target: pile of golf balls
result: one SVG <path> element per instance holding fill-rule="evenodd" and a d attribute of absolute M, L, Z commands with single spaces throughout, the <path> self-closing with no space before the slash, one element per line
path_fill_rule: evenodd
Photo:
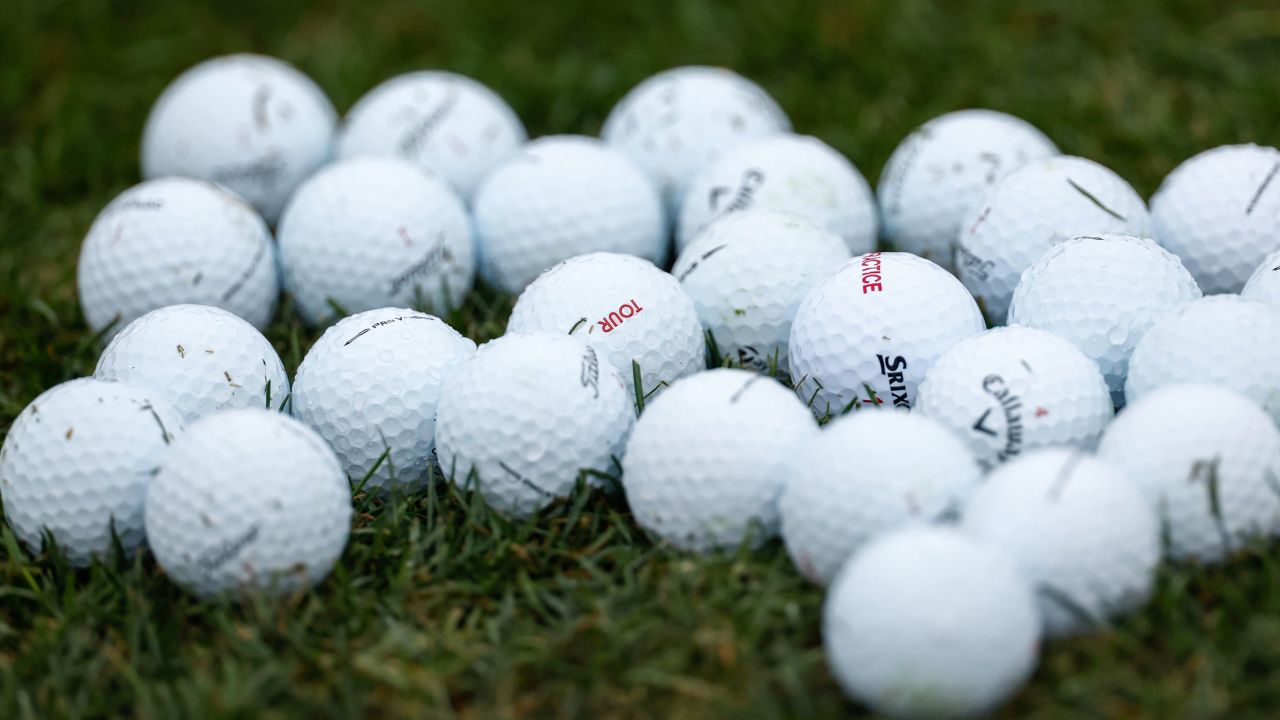
<path fill-rule="evenodd" d="M 493 522 L 528 524 L 595 510 L 587 493 L 604 492 L 614 511 L 628 505 L 640 539 L 671 553 L 786 552 L 800 575 L 826 589 L 821 628 L 831 673 L 850 697 L 889 717 L 967 717 L 999 707 L 1035 669 L 1040 639 L 1091 632 L 1142 608 L 1162 562 L 1224 563 L 1280 534 L 1280 150 L 1248 144 L 1208 149 L 1174 169 L 1148 205 L 1122 176 L 1093 160 L 1066 155 L 1037 127 L 1005 113 L 971 108 L 945 114 L 910 132 L 886 162 L 875 194 L 845 150 L 799 133 L 764 88 L 724 68 L 676 67 L 638 83 L 609 113 L 599 138 L 568 134 L 529 139 L 516 110 L 480 81 L 436 69 L 401 74 L 368 91 L 342 122 L 317 84 L 283 61 L 242 54 L 206 61 L 180 76 L 157 100 L 143 132 L 141 183 L 119 194 L 87 229 L 76 276 L 88 339 L 104 343 L 93 377 L 66 381 L 29 400 L 0 447 L 0 497 L 8 525 L 29 553 L 84 567 L 150 550 L 168 578 L 199 598 L 307 593 L 341 565 L 359 501 L 370 506 L 459 496 Z"/>

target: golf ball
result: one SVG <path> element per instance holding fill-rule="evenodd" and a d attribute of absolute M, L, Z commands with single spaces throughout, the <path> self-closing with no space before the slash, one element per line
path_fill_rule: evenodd
<path fill-rule="evenodd" d="M 143 503 L 148 483 L 184 424 L 178 412 L 152 391 L 131 385 L 92 379 L 77 379 L 54 387 L 41 394 L 15 419 L 0 450 L 0 496 L 3 500 L 5 518 L 16 535 L 33 553 L 41 552 L 46 530 L 72 566 L 88 566 L 94 558 L 110 559 L 113 549 L 113 534 L 128 555 L 144 544 Z"/>
<path fill-rule="evenodd" d="M 460 305 L 473 284 L 476 260 L 471 224 L 464 203 L 447 183 L 395 158 L 363 157 L 339 162 L 322 170 L 301 186 L 286 210 L 278 231 L 285 286 L 294 296 L 300 316 L 311 325 L 326 325 L 338 315 L 333 305 L 350 314 L 384 307 L 417 305 L 443 314 Z"/>
<path fill-rule="evenodd" d="M 702 552 L 734 548 L 747 541 L 755 548 L 776 534 L 778 523 L 777 503 L 789 466 L 802 443 L 818 431 L 815 421 L 803 405 L 781 384 L 760 374 L 722 367 L 681 380 L 647 406 L 631 434 L 623 461 L 623 486 L 638 524 L 679 549 Z"/>
<path fill-rule="evenodd" d="M 861 254 L 875 249 L 878 226 L 876 204 L 869 185 L 854 165 L 840 153 L 816 138 L 785 133 L 744 142 L 726 151 L 693 179 L 683 200 L 677 227 L 677 248 L 682 251 L 701 230 L 718 217 L 748 208 L 766 208 L 794 213 L 808 218 L 821 227 L 843 238 L 851 253 Z"/>
<path fill-rule="evenodd" d="M 294 417 L 311 427 L 332 447 L 346 475 L 358 484 L 368 478 L 365 489 L 386 488 L 396 485 L 417 489 L 427 485 L 433 455 L 437 406 L 444 381 L 475 351 L 475 344 L 434 316 L 408 309 L 384 308 L 347 317 L 330 327 L 307 354 L 298 369 L 293 388 L 292 407 Z"/>
<path fill-rule="evenodd" d="M 292 66 L 274 58 L 239 53 L 207 60 L 186 71 L 169 85 L 155 103 L 145 124 L 141 154 L 142 175 L 147 179 L 173 175 L 197 177 L 223 184 L 256 206 L 268 222 L 274 223 L 297 185 L 330 158 L 337 112 L 317 84 Z"/>
<path fill-rule="evenodd" d="M 290 383 L 280 358 L 273 346 L 262 334 L 239 317 L 219 308 L 197 305 L 175 305 L 154 310 L 126 326 L 106 347 L 99 358 L 94 375 L 98 379 L 133 383 L 150 388 L 174 406 L 188 424 L 213 413 L 232 408 L 279 408 L 290 397 Z"/>
<path fill-rule="evenodd" d="M 954 246 L 964 217 L 1003 176 L 1030 161 L 1058 154 L 1056 146 L 1034 126 L 1012 115 L 985 109 L 969 109 L 947 113 L 935 118 L 916 129 L 899 144 L 885 165 L 877 190 L 884 237 L 895 249 L 920 255 L 948 269 L 954 269 Z"/>
<path fill-rule="evenodd" d="M 1254 403 L 1230 389 L 1215 385 L 1178 384 L 1159 387 L 1121 412 L 1105 433 L 1099 445 L 1099 455 L 1123 468 L 1155 507 L 1163 522 L 1167 556 L 1176 560 L 1194 558 L 1206 563 L 1221 561 L 1248 542 L 1274 533 L 1280 525 L 1280 499 L 1275 486 L 1280 474 L 1280 433 L 1269 416 Z"/>
<path fill-rule="evenodd" d="M 1003 323 L 1019 276 L 1056 243 L 1081 234 L 1126 233 L 1146 237 L 1150 235 L 1150 220 L 1146 205 L 1130 185 L 1112 171 L 1093 161 L 1071 156 L 1053 156 L 1032 161 L 1000 179 L 962 221 L 957 239 L 956 263 L 959 277 L 983 306 L 992 323 Z"/>
<path fill-rule="evenodd" d="M 1280 251 L 1276 251 L 1270 255 L 1258 266 L 1241 291 L 1242 296 L 1261 300 L 1280 306 Z"/>
<path fill-rule="evenodd" d="M 1151 199 L 1151 212 L 1155 238 L 1160 244 L 1179 256 L 1205 293 L 1238 293 L 1264 256 L 1280 249 L 1280 234 L 1275 230 L 1280 222 L 1280 183 L 1275 180 L 1280 167 L 1280 149 L 1249 144 L 1223 146 L 1205 151 L 1185 161 L 1171 172 Z"/>
<path fill-rule="evenodd" d="M 487 343 L 444 384 L 440 396 L 436 434 L 442 471 L 461 487 L 477 487 L 490 506 L 509 515 L 526 518 L 574 489 L 578 477 L 597 482 L 600 475 L 616 475 L 615 462 L 620 457 L 634 418 L 633 402 L 620 375 L 609 365 L 602 362 L 594 348 L 569 335 L 546 333 L 506 335 Z"/>
<path fill-rule="evenodd" d="M 955 518 L 965 498 L 978 486 L 982 474 L 971 452 L 946 428 L 925 416 L 900 411 L 868 409 L 838 418 L 823 429 L 821 433 L 798 448 L 780 500 L 781 533 L 794 564 L 804 576 L 817 584 L 828 584 L 849 557 L 869 541 L 903 525 Z"/>
<path fill-rule="evenodd" d="M 827 275 L 801 302 L 793 322 L 789 343 L 790 373 L 797 392 L 818 417 L 837 415 L 865 404 L 911 409 L 915 401 L 917 388 L 938 357 L 956 343 L 985 329 L 981 313 L 970 295 L 955 277 L 930 261 L 907 253 L 875 252 L 855 257 Z"/>
<path fill-rule="evenodd" d="M 801 300 L 824 275 L 851 257 L 842 239 L 799 216 L 765 209 L 749 209 L 727 215 L 710 224 L 683 250 L 671 271 L 694 302 L 703 325 L 720 356 L 757 371 L 787 370 L 790 327 Z"/>
<path fill-rule="evenodd" d="M 1010 325 L 1024 325 L 1044 329 L 1069 340 L 1099 365 L 1117 407 L 1124 405 L 1124 386 L 1131 354 L 1148 329 L 1186 303 L 1202 296 L 1198 286 L 1178 258 L 1148 239 L 1126 235 L 1112 234 L 1096 236 L 1080 236 L 1057 244 L 1023 273 L 1013 296 L 1008 318 Z"/>
<path fill-rule="evenodd" d="M 503 99 L 483 84 L 461 75 L 440 71 L 420 71 L 400 75 L 383 82 L 358 100 L 346 116 L 337 140 L 337 156 L 344 158 L 365 155 L 400 157 L 452 184 L 463 198 L 470 198 L 481 178 L 492 168 L 516 152 L 527 139 L 526 131 L 517 115 Z"/>
<path fill-rule="evenodd" d="M 962 340 L 941 356 L 920 385 L 917 409 L 943 424 L 966 443 L 984 469 L 989 470 L 1031 449 L 1058 446 L 1093 449 L 1114 413 L 1109 389 L 1096 363 L 1070 342 L 1043 330 L 1019 326 L 993 329 Z"/>
<path fill-rule="evenodd" d="M 260 409 L 238 409 L 214 415 L 194 424 L 174 443 L 145 495 L 145 523 L 148 541 L 159 565 L 173 582 L 201 598 L 242 590 L 279 596 L 315 586 L 329 574 L 347 544 L 352 512 L 350 489 L 336 458 L 324 441 L 306 426 L 284 415 Z"/>

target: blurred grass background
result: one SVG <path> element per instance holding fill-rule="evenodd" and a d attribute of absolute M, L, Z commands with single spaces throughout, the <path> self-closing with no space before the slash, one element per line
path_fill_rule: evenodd
<path fill-rule="evenodd" d="M 1110 165 L 1147 197 L 1176 163 L 1202 149 L 1229 142 L 1280 144 L 1280 6 L 1267 2 L 1004 2 L 668 1 L 621 5 L 575 0 L 522 4 L 494 0 L 168 3 L 14 0 L 0 14 L 0 432 L 41 389 L 91 370 L 95 356 L 74 300 L 77 247 L 95 214 L 113 195 L 138 181 L 137 146 L 149 104 L 182 69 L 213 55 L 247 50 L 280 56 L 314 77 L 343 112 L 365 91 L 396 72 L 441 67 L 473 76 L 505 96 L 533 134 L 597 131 L 610 107 L 630 86 L 660 69 L 689 62 L 729 66 L 762 84 L 788 111 L 798 131 L 818 136 L 847 154 L 873 183 L 895 144 L 919 123 L 948 110 L 977 106 L 1009 111 L 1039 125 L 1063 150 Z M 818 627 L 821 593 L 798 580 L 777 544 L 756 555 L 694 560 L 652 547 L 615 503 L 592 497 L 561 507 L 537 524 L 512 526 L 461 499 L 431 495 L 364 509 L 341 570 L 317 592 L 280 605 L 199 604 L 178 594 L 145 558 L 119 568 L 76 573 L 25 557 L 6 528 L 0 536 L 0 717 L 458 716 L 463 717 L 829 717 L 853 715 L 823 667 Z M 1047 646 L 1043 666 L 1006 717 L 1275 717 L 1280 694 L 1280 575 L 1271 552 L 1257 552 L 1222 570 L 1168 570 L 1148 611 L 1097 637 Z M 506 302 L 492 298 L 475 301 L 452 320 L 477 339 L 501 332 Z M 294 368 L 310 338 L 286 317 L 269 333 Z"/>

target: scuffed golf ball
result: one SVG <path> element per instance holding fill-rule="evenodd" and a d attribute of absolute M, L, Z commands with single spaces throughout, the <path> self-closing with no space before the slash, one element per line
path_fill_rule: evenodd
<path fill-rule="evenodd" d="M 1265 301 L 1280 307 L 1280 250 L 1268 256 L 1255 270 L 1241 291 L 1242 296 Z"/>

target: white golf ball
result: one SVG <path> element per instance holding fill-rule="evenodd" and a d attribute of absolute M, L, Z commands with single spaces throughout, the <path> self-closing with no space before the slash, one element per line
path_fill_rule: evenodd
<path fill-rule="evenodd" d="M 1269 253 L 1280 250 L 1280 234 L 1276 230 L 1280 220 L 1280 149 L 1249 144 L 1221 146 L 1201 153 L 1185 161 L 1171 172 L 1150 200 L 1155 240 L 1180 257 L 1205 293 L 1238 293 L 1257 266 Z"/>
<path fill-rule="evenodd" d="M 94 558 L 110 559 L 113 548 L 113 534 L 128 555 L 144 543 L 143 506 L 147 485 L 184 423 L 178 412 L 152 391 L 132 385 L 91 379 L 77 379 L 48 389 L 24 409 L 11 426 L 0 449 L 0 490 L 6 519 L 16 536 L 33 552 L 40 553 L 47 530 L 72 566 L 88 566 Z"/>
<path fill-rule="evenodd" d="M 869 409 L 836 419 L 798 449 L 780 500 L 781 533 L 794 564 L 805 577 L 816 583 L 827 585 L 849 557 L 869 541 L 901 526 L 955 518 L 965 498 L 978 486 L 982 474 L 971 452 L 943 426 L 924 416 L 901 411 Z"/>
<path fill-rule="evenodd" d="M 309 351 L 299 367 L 293 387 L 292 408 L 295 418 L 313 428 L 333 449 L 347 476 L 357 484 L 367 477 L 366 489 L 387 488 L 396 485 L 416 489 L 426 486 L 434 453 L 435 420 L 442 384 L 475 350 L 475 344 L 434 316 L 408 309 L 382 308 L 347 317 L 330 327 Z"/>
<path fill-rule="evenodd" d="M 968 445 L 984 469 L 989 470 L 1031 449 L 1059 446 L 1092 450 L 1114 414 L 1110 391 L 1096 363 L 1070 342 L 1046 331 L 1020 326 L 995 328 L 961 341 L 941 355 L 920 386 L 917 409 L 945 425 Z"/>
<path fill-rule="evenodd" d="M 1004 549 L 1035 588 L 1047 635 L 1064 636 L 1093 630 L 1120 616 L 1138 609 L 1150 596 L 1161 555 L 1159 522 L 1150 503 L 1117 465 L 1076 450 L 1055 448 L 1033 451 L 1002 466 L 989 475 L 965 505 L 963 528 Z"/>
<path fill-rule="evenodd" d="M 1220 561 L 1252 540 L 1272 534 L 1280 527 L 1280 497 L 1276 482 L 1280 475 L 1280 432 L 1266 413 L 1246 398 L 1220 385 L 1180 384 L 1159 387 L 1121 412 L 1102 437 L 1098 454 L 1122 467 L 1156 507 L 1163 523 L 1167 554 L 1174 560 L 1194 558 L 1207 563 Z"/>
<path fill-rule="evenodd" d="M 962 221 L 957 239 L 956 265 L 960 279 L 981 303 L 993 324 L 1003 322 L 1020 275 L 1056 243 L 1082 234 L 1123 233 L 1150 237 L 1150 220 L 1146 205 L 1130 185 L 1112 171 L 1093 161 L 1071 156 L 1056 156 L 1034 160 L 1005 176 L 991 188 Z"/>
<path fill-rule="evenodd" d="M 470 198 L 481 178 L 492 168 L 516 152 L 528 137 L 519 117 L 502 98 L 486 86 L 468 77 L 445 71 L 420 71 L 399 75 L 383 82 L 360 98 L 347 114 L 337 140 L 337 154 L 343 158 L 371 155 L 399 157 L 443 178 L 454 186 L 463 198 Z"/>
<path fill-rule="evenodd" d="M 173 175 L 197 177 L 223 184 L 253 204 L 268 222 L 274 223 L 297 185 L 330 158 L 337 114 L 327 97 L 313 81 L 286 62 L 258 55 L 239 54 L 210 59 L 187 70 L 169 85 L 152 108 L 144 130 L 141 154 L 142 175 L 147 179 Z"/>
<path fill-rule="evenodd" d="M 660 265 L 666 262 L 668 240 L 661 202 L 651 183 L 627 156 L 596 139 L 580 136 L 550 136 L 533 141 L 487 176 L 475 194 L 473 211 L 480 249 L 482 279 L 505 293 L 518 294 L 544 270 L 571 257 L 596 251 L 632 254 Z"/>
<path fill-rule="evenodd" d="M 173 445 L 148 490 L 145 503 L 145 522 L 148 541 L 160 566 L 174 583 L 199 597 L 209 597 L 237 590 L 281 595 L 315 586 L 329 574 L 347 544 L 352 514 L 350 488 L 332 451 L 311 429 L 284 415 L 260 409 L 242 409 L 217 414 L 192 425 Z"/>
<path fill-rule="evenodd" d="M 1125 386 L 1126 402 L 1134 402 L 1156 388 L 1168 384 L 1192 382 L 1220 385 L 1234 390 L 1260 405 L 1280 424 L 1280 315 L 1274 307 L 1264 302 L 1234 295 L 1213 295 L 1189 302 L 1150 328 L 1137 345 L 1131 358 Z"/>
<path fill-rule="evenodd" d="M 1034 126 L 1012 115 L 985 109 L 968 109 L 943 114 L 918 127 L 900 143 L 888 160 L 881 175 L 877 190 L 884 237 L 895 249 L 920 255 L 948 269 L 953 269 L 954 246 L 965 216 L 1002 177 L 1030 161 L 1058 154 L 1056 146 Z"/>
<path fill-rule="evenodd" d="M 477 487 L 490 506 L 511 516 L 528 517 L 573 490 L 580 475 L 593 484 L 603 475 L 616 475 L 615 461 L 620 458 L 634 418 L 633 400 L 619 374 L 599 357 L 594 348 L 568 335 L 547 333 L 507 335 L 482 345 L 474 357 L 463 363 L 441 389 L 436 434 L 441 468 L 459 487 Z"/>
<path fill-rule="evenodd" d="M 1179 259 L 1149 239 L 1126 235 L 1112 234 L 1096 236 L 1080 236 L 1057 244 L 1023 272 L 1013 296 L 1008 319 L 1010 325 L 1024 325 L 1044 329 L 1069 340 L 1099 365 L 1117 407 L 1124 405 L 1124 386 L 1131 354 L 1148 329 L 1186 303 L 1202 297 L 1198 287 Z"/>
<path fill-rule="evenodd" d="M 1262 300 L 1280 307 L 1280 251 L 1276 251 L 1268 256 L 1255 270 L 1241 291 L 1241 296 Z"/>
<path fill-rule="evenodd" d="M 845 693 L 886 717 L 946 719 L 986 715 L 1011 696 L 1035 669 L 1042 627 L 1032 590 L 1005 553 L 955 529 L 916 526 L 887 535 L 853 557 L 833 582 L 823 608 L 823 638 L 828 664 Z"/>
<path fill-rule="evenodd" d="M 612 365 L 626 381 L 629 393 L 635 393 L 633 362 L 639 367 L 642 394 L 646 396 L 683 377 L 706 368 L 704 335 L 693 302 L 676 279 L 647 261 L 633 256 L 608 253 L 591 253 L 566 260 L 543 273 L 517 299 L 506 330 L 511 334 L 544 331 L 575 335 L 594 347 L 605 361 Z"/>
<path fill-rule="evenodd" d="M 877 252 L 857 256 L 827 275 L 803 300 L 793 322 L 789 344 L 790 372 L 796 391 L 818 417 L 837 415 L 867 403 L 909 409 L 914 405 L 917 387 L 938 357 L 955 343 L 986 328 L 975 301 L 956 278 L 928 260 L 907 253 Z"/>
<path fill-rule="evenodd" d="M 217 306 L 235 313 L 261 330 L 272 320 L 279 292 L 276 247 L 269 229 L 251 206 L 226 189 L 201 180 L 174 177 L 147 181 L 120 194 L 97 216 L 81 247 L 77 275 L 80 303 L 90 328 L 98 333 L 110 326 L 112 334 L 147 312 L 168 305 L 190 303 Z"/>
<path fill-rule="evenodd" d="M 605 141 L 627 153 L 640 165 L 658 189 L 672 218 L 678 213 L 688 182 L 723 151 L 742 141 L 792 129 L 790 121 L 779 105 L 758 85 L 728 69 L 700 66 L 684 66 L 663 71 L 641 82 L 617 103 L 607 117 L 601 134 Z"/>
<path fill-rule="evenodd" d="M 476 261 L 472 227 L 465 207 L 453 188 L 443 181 L 395 158 L 363 157 L 335 163 L 304 182 L 285 211 L 278 230 L 285 287 L 294 297 L 301 317 L 311 325 L 324 325 L 336 318 L 335 304 L 349 314 L 385 307 L 418 305 L 442 314 L 460 305 L 473 285 Z"/>
<path fill-rule="evenodd" d="M 708 225 L 683 251 L 671 271 L 694 302 L 703 325 L 722 358 L 732 359 L 744 367 L 759 371 L 788 370 L 788 342 L 792 320 L 802 299 L 824 275 L 851 257 L 842 239 L 800 216 L 765 209 L 750 209 L 729 214 Z"/>
<path fill-rule="evenodd" d="M 869 185 L 857 168 L 840 153 L 816 138 L 785 133 L 744 142 L 728 150 L 693 178 L 685 195 L 678 220 L 676 240 L 678 250 L 683 250 L 703 228 L 718 217 L 748 208 L 762 208 L 790 212 L 808 218 L 821 227 L 843 238 L 851 253 L 861 254 L 875 249 L 878 227 L 876 204 Z"/>
<path fill-rule="evenodd" d="M 188 423 L 219 411 L 236 408 L 280 408 L 290 396 L 290 384 L 281 360 L 271 343 L 258 331 L 239 317 L 219 308 L 197 305 L 175 305 L 154 310 L 126 326 L 105 348 L 98 361 L 94 378 L 132 383 L 149 388 L 173 405 Z"/>
<path fill-rule="evenodd" d="M 776 534 L 778 523 L 777 501 L 795 453 L 818 429 L 807 409 L 781 384 L 760 374 L 722 367 L 681 380 L 647 406 L 631 434 L 623 461 L 623 484 L 632 511 L 639 525 L 680 549 L 701 552 L 735 548 L 747 540 L 755 548 Z"/>

